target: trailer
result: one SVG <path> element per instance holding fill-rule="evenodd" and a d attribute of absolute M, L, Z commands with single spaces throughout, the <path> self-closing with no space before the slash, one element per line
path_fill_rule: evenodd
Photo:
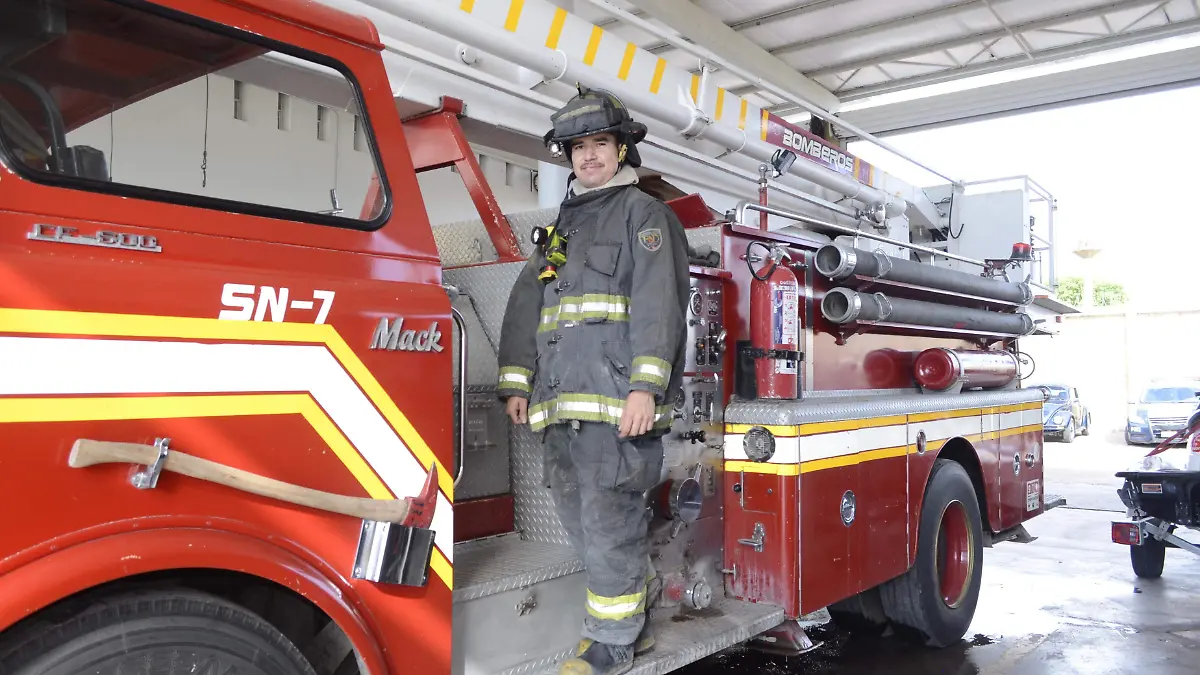
<path fill-rule="evenodd" d="M 1126 507 L 1128 521 L 1112 521 L 1112 542 L 1129 546 L 1132 569 L 1139 578 L 1158 578 L 1163 574 L 1166 548 L 1178 548 L 1200 556 L 1200 547 L 1174 534 L 1179 528 L 1200 529 L 1200 411 L 1196 411 L 1187 421 L 1184 427 L 1162 441 L 1147 457 L 1151 457 L 1167 449 L 1182 438 L 1188 451 L 1188 466 L 1184 469 L 1167 469 L 1151 471 L 1125 471 L 1115 474 L 1126 482 L 1117 492 Z"/>

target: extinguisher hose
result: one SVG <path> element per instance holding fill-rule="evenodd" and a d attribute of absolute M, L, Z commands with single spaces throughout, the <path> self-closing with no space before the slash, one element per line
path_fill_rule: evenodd
<path fill-rule="evenodd" d="M 778 265 L 778 261 L 773 258 L 773 248 L 759 241 L 753 240 L 748 243 L 746 250 L 745 258 L 749 271 L 754 278 L 760 281 L 767 281 L 771 276 Z M 756 272 L 752 261 L 751 250 L 754 245 L 762 246 L 766 251 L 766 255 L 763 260 L 771 260 L 771 265 L 765 276 L 761 276 Z"/>

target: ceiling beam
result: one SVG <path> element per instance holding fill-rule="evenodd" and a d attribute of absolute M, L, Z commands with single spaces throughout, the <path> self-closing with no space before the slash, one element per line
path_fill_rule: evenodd
<path fill-rule="evenodd" d="M 755 74 L 800 100 L 804 100 L 831 112 L 836 112 L 840 104 L 838 98 L 818 83 L 806 77 L 790 66 L 734 30 L 715 17 L 687 0 L 632 0 L 633 4 L 687 39 L 737 67 Z"/>
<path fill-rule="evenodd" d="M 814 0 L 802 4 L 786 7 L 727 24 L 732 29 L 739 32 L 750 29 L 769 25 L 789 19 L 809 14 L 818 10 L 833 8 L 854 0 Z M 674 47 L 668 43 L 664 42 L 644 47 L 647 51 L 657 54 L 671 51 Z M 645 14 L 640 10 L 633 13 L 639 15 Z"/>
<path fill-rule="evenodd" d="M 841 94 L 844 102 L 977 75 L 985 74 L 1022 66 L 1046 63 L 1063 58 L 1084 56 L 1109 49 L 1135 45 L 1167 38 L 1200 32 L 1200 19 L 1192 19 L 1143 30 L 1119 34 L 1036 52 L 1032 61 L 1022 54 L 959 68 L 885 82 L 847 90 Z"/>
<path fill-rule="evenodd" d="M 844 113 L 845 117 L 877 135 L 891 135 L 1040 110 L 1044 110 L 1194 85 L 1200 82 L 1200 46 L 1178 50 L 997 84 L 983 88 L 940 94 L 920 99 L 886 104 Z"/>
<path fill-rule="evenodd" d="M 991 41 L 1009 36 L 1010 30 L 1018 34 L 1056 26 L 1064 23 L 1102 16 L 1116 11 L 1154 4 L 1157 0 L 1123 0 L 1092 9 L 1056 15 L 994 30 L 977 33 L 936 43 L 876 54 L 857 59 L 834 63 L 809 71 L 810 77 L 818 77 L 871 66 L 876 64 L 900 61 L 935 52 Z"/>
<path fill-rule="evenodd" d="M 958 15 L 966 11 L 979 10 L 980 6 L 977 0 L 964 0 L 954 4 L 895 18 L 888 19 L 838 32 L 788 43 L 771 49 L 770 53 L 777 56 L 785 55 L 800 51 L 817 48 L 850 39 L 873 36 L 883 32 L 891 31 Z"/>

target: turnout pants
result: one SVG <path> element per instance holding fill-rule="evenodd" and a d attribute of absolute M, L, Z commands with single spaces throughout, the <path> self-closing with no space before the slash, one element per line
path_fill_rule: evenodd
<path fill-rule="evenodd" d="M 605 644 L 632 645 L 644 625 L 647 599 L 647 580 L 654 578 L 649 562 L 648 525 L 650 520 L 643 493 L 658 483 L 663 461 L 662 436 L 619 438 L 615 424 L 570 421 L 549 426 L 544 437 L 547 476 L 558 515 L 587 571 L 588 588 L 582 636 Z"/>

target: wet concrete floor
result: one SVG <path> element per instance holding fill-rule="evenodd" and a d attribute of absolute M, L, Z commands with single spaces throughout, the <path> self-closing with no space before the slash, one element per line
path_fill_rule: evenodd
<path fill-rule="evenodd" d="M 1110 522 L 1125 515 L 1119 512 L 1057 508 L 1027 524 L 1028 531 L 1039 539 L 1029 544 L 1006 543 L 984 551 L 983 587 L 974 621 L 963 642 L 940 651 L 912 645 L 894 636 L 875 638 L 852 636 L 828 624 L 811 632 L 814 638 L 825 643 L 812 652 L 794 657 L 773 656 L 739 648 L 720 653 L 679 671 L 680 675 L 764 674 L 911 675 L 1104 675 L 1109 674 L 1168 675 L 1200 673 L 1200 556 L 1169 548 L 1163 577 L 1157 580 L 1139 580 L 1132 572 L 1127 548 L 1110 542 Z"/>

